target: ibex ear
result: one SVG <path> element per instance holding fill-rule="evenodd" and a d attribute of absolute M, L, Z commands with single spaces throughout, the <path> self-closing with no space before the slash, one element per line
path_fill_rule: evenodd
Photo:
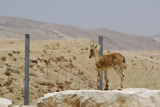
<path fill-rule="evenodd" d="M 94 44 L 92 45 L 91 41 L 90 44 L 91 49 L 94 48 Z"/>
<path fill-rule="evenodd" d="M 94 47 L 97 48 L 98 44 Z"/>

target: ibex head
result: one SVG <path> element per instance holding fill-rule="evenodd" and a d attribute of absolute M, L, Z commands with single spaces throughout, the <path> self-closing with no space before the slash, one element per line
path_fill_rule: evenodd
<path fill-rule="evenodd" d="M 95 57 L 95 50 L 97 47 L 97 45 L 94 46 L 94 43 L 93 46 L 90 42 L 90 46 L 91 46 L 89 58 Z"/>

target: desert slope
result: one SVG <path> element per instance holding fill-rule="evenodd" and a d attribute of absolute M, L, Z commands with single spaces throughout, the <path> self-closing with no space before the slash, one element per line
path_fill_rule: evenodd
<path fill-rule="evenodd" d="M 116 49 L 129 50 L 159 50 L 160 48 L 160 42 L 158 42 L 154 40 L 150 37 L 140 36 L 136 35 L 126 34 L 121 32 L 117 32 L 112 30 L 104 29 L 96 29 L 95 31 L 100 33 L 100 34 L 104 36 L 104 45 L 105 49 L 110 49 L 111 46 L 111 49 L 115 49 L 118 50 Z"/>
<path fill-rule="evenodd" d="M 28 34 L 32 35 L 31 38 L 33 40 L 41 40 L 58 39 L 66 39 L 70 38 L 70 37 L 64 34 L 63 34 L 55 29 L 53 26 L 47 23 L 44 23 L 36 21 L 25 19 L 12 17 L 0 16 L 0 37 L 15 38 L 24 38 L 24 34 Z"/>
<path fill-rule="evenodd" d="M 0 16 L 0 37 L 19 38 L 24 38 L 24 34 L 30 34 L 31 36 L 31 40 L 55 40 L 64 40 L 72 38 L 87 38 L 93 41 L 97 42 L 99 34 L 104 36 L 104 48 L 107 49 L 112 49 L 117 50 L 115 49 L 128 50 L 159 50 L 160 48 L 160 42 L 151 37 L 140 36 L 136 35 L 128 34 L 111 30 L 102 28 L 100 29 L 96 29 L 90 30 L 92 29 L 86 29 L 72 26 L 59 24 L 53 24 L 40 22 L 26 19 L 11 17 L 4 16 Z"/>
<path fill-rule="evenodd" d="M 160 34 L 156 34 L 158 35 L 152 36 L 153 40 L 160 42 Z"/>

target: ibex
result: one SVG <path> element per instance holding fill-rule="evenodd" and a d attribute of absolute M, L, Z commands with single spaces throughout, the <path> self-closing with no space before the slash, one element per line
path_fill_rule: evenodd
<path fill-rule="evenodd" d="M 124 81 L 123 69 L 125 66 L 124 67 L 125 61 L 124 55 L 123 57 L 120 53 L 114 53 L 106 55 L 104 55 L 100 56 L 98 50 L 95 48 L 97 48 L 97 44 L 96 46 L 90 44 L 91 47 L 90 54 L 89 58 L 95 57 L 96 64 L 95 62 L 98 72 L 98 76 L 97 87 L 99 87 L 98 82 L 99 84 L 100 76 L 100 71 L 104 71 L 105 80 L 106 84 L 105 90 L 108 90 L 108 81 L 109 83 L 107 76 L 107 70 L 111 68 L 115 68 L 114 69 L 119 75 L 121 80 L 120 85 L 121 86 L 117 89 L 121 90 L 123 87 L 123 79 Z"/>

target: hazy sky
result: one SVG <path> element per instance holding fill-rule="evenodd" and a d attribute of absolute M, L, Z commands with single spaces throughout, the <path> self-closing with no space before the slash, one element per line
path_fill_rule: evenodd
<path fill-rule="evenodd" d="M 150 36 L 155 35 L 160 33 L 160 0 L 0 0 L 0 16 L 11 16 L 24 18 L 33 19 L 39 21 L 63 24 L 71 25 L 79 27 L 92 29 L 101 28 L 108 28 L 110 29 L 128 33 L 142 35 Z"/>

